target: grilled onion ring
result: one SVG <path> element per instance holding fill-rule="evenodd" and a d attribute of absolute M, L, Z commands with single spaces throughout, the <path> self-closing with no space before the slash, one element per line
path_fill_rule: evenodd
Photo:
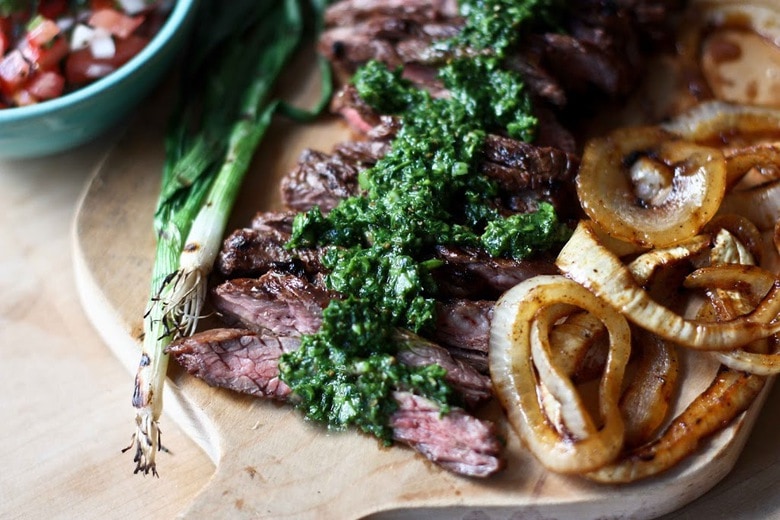
<path fill-rule="evenodd" d="M 510 423 L 522 440 L 546 468 L 563 473 L 579 473 L 594 470 L 608 463 L 618 455 L 623 444 L 624 426 L 618 404 L 623 377 L 630 350 L 630 331 L 626 320 L 607 304 L 573 281 L 558 275 L 546 275 L 532 278 L 519 284 L 505 293 L 496 304 L 492 320 L 489 357 L 491 376 L 496 394 L 505 409 Z M 553 305 L 559 309 L 561 303 L 589 311 L 605 324 L 609 338 L 610 350 L 599 388 L 600 410 L 602 425 L 598 430 L 589 419 L 581 425 L 587 435 L 577 437 L 569 431 L 560 431 L 553 427 L 540 405 L 538 387 L 540 383 L 535 372 L 533 351 L 550 349 L 547 343 L 552 322 L 557 317 L 543 310 Z M 564 377 L 554 376 L 551 386 L 563 384 Z M 532 347 L 532 342 L 538 342 L 537 348 Z"/>
<path fill-rule="evenodd" d="M 775 279 L 770 290 L 754 312 L 724 322 L 712 323 L 686 319 L 653 300 L 637 283 L 630 271 L 617 257 L 600 243 L 589 221 L 581 221 L 571 238 L 559 254 L 556 264 L 563 273 L 584 286 L 619 310 L 631 321 L 665 339 L 696 350 L 730 350 L 780 332 L 780 280 Z"/>
<path fill-rule="evenodd" d="M 775 280 L 775 276 L 756 266 L 726 264 L 696 270 L 684 280 L 688 287 L 704 287 L 712 292 L 720 290 L 717 294 L 711 294 L 712 303 L 720 316 L 739 313 L 752 306 Z M 716 352 L 712 353 L 722 364 L 732 369 L 763 376 L 780 374 L 780 352 L 752 352 L 742 349 L 737 349 L 727 352 Z M 738 287 L 742 298 L 732 297 L 734 287 Z M 728 291 L 725 298 L 722 291 Z"/>
<path fill-rule="evenodd" d="M 760 144 L 727 151 L 725 154 L 727 173 L 727 189 L 731 189 L 751 171 L 757 171 L 764 180 L 776 180 L 780 174 L 780 147 L 775 144 L 766 145 Z"/>
<path fill-rule="evenodd" d="M 734 214 L 719 214 L 705 227 L 704 232 L 717 237 L 722 231 L 726 231 L 748 250 L 755 263 L 760 263 L 764 255 L 764 240 L 759 230 L 753 222 L 743 216 Z"/>
<path fill-rule="evenodd" d="M 720 150 L 681 139 L 659 127 L 638 127 L 622 129 L 602 138 L 591 140 L 585 148 L 576 182 L 577 193 L 585 213 L 611 236 L 643 246 L 667 247 L 696 234 L 716 213 L 725 193 L 726 181 L 726 168 L 724 156 Z"/>

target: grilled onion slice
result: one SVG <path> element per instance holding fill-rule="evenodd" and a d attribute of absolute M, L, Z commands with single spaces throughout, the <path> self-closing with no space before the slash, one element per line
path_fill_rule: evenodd
<path fill-rule="evenodd" d="M 620 406 L 625 422 L 626 431 L 625 438 L 625 447 L 630 449 L 644 444 L 649 441 L 666 421 L 674 395 L 678 389 L 679 364 L 677 350 L 674 344 L 645 331 L 633 335 L 634 345 L 639 347 L 639 358 L 634 376 L 621 397 Z"/>
<path fill-rule="evenodd" d="M 720 211 L 724 213 L 733 213 L 741 215 L 749 219 L 761 230 L 772 230 L 780 218 L 780 181 L 771 181 L 748 189 L 740 190 L 734 190 L 725 196 Z"/>
<path fill-rule="evenodd" d="M 638 127 L 618 130 L 605 137 L 591 140 L 585 148 L 576 182 L 577 193 L 585 213 L 611 236 L 643 246 L 667 247 L 695 235 L 716 213 L 725 193 L 726 183 L 726 163 L 722 152 L 718 149 L 684 140 L 658 127 Z"/>
<path fill-rule="evenodd" d="M 670 468 L 698 449 L 701 441 L 721 429 L 738 415 L 749 407 L 764 386 L 765 378 L 725 369 L 719 372 L 712 384 L 689 405 L 681 414 L 677 416 L 658 439 L 632 451 L 613 463 L 585 475 L 589 479 L 604 483 L 626 483 L 656 475 Z"/>
<path fill-rule="evenodd" d="M 581 221 L 574 233 L 557 258 L 556 263 L 563 273 L 584 286 L 619 310 L 631 321 L 661 337 L 693 349 L 702 350 L 731 350 L 756 340 L 768 337 L 780 331 L 780 281 L 776 278 L 768 292 L 754 312 L 722 322 L 711 323 L 687 319 L 677 314 L 655 301 L 639 286 L 628 268 L 611 252 L 599 242 L 590 221 Z"/>
<path fill-rule="evenodd" d="M 665 130 L 679 137 L 701 144 L 717 144 L 727 149 L 737 149 L 754 145 L 767 140 L 771 141 L 780 137 L 780 110 L 766 107 L 744 105 L 718 101 L 708 101 L 697 105 L 660 126 Z"/>
<path fill-rule="evenodd" d="M 494 389 L 507 414 L 510 423 L 525 444 L 545 467 L 561 473 L 579 473 L 594 470 L 608 463 L 618 455 L 623 444 L 624 426 L 618 404 L 625 369 L 630 351 L 630 331 L 626 320 L 607 304 L 573 281 L 559 275 L 547 275 L 532 278 L 507 291 L 496 304 L 492 321 L 489 360 Z M 561 304 L 586 310 L 598 318 L 606 327 L 610 348 L 599 386 L 599 422 L 590 418 L 567 377 L 549 364 L 552 357 L 549 336 L 553 324 L 560 316 Z M 552 395 L 568 395 L 571 400 L 560 404 L 564 407 L 578 407 L 576 411 L 562 411 L 562 417 L 580 416 L 576 425 L 559 424 L 554 426 L 540 404 L 540 385 L 544 385 Z"/>

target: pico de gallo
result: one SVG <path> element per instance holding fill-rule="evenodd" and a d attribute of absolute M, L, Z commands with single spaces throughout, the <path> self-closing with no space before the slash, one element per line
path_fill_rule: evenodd
<path fill-rule="evenodd" d="M 143 49 L 162 25 L 170 12 L 174 0 L 0 0 L 0 108 L 22 107 L 59 97 L 108 75 L 123 65 Z"/>

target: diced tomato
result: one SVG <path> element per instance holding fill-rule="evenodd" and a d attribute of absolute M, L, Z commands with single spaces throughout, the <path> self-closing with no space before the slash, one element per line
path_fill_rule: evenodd
<path fill-rule="evenodd" d="M 86 48 L 71 53 L 65 61 L 65 76 L 68 84 L 81 85 L 93 81 L 112 72 L 135 56 L 145 47 L 149 40 L 143 37 L 132 35 L 125 39 L 117 39 L 116 44 L 116 53 L 111 59 L 97 59 L 92 56 L 90 49 Z"/>
<path fill-rule="evenodd" d="M 13 50 L 3 57 L 0 61 L 0 90 L 7 96 L 11 96 L 23 86 L 30 74 L 30 65 L 24 58 L 19 50 Z"/>
<path fill-rule="evenodd" d="M 43 71 L 34 74 L 27 84 L 26 89 L 29 93 L 40 100 L 52 99 L 60 96 L 64 90 L 65 80 L 61 74 L 53 71 Z"/>
<path fill-rule="evenodd" d="M 144 16 L 128 16 L 121 12 L 114 9 L 101 9 L 93 13 L 88 22 L 88 25 L 105 29 L 116 37 L 124 39 L 131 35 L 137 29 L 141 26 L 144 20 Z"/>
<path fill-rule="evenodd" d="M 0 56 L 4 55 L 12 46 L 12 41 L 11 37 L 13 25 L 10 17 L 0 17 Z"/>
<path fill-rule="evenodd" d="M 33 21 L 26 35 L 27 41 L 33 46 L 43 47 L 47 45 L 51 42 L 60 34 L 60 30 L 58 26 L 53 20 L 40 16 Z"/>
<path fill-rule="evenodd" d="M 36 65 L 39 69 L 48 70 L 56 68 L 61 61 L 68 55 L 69 49 L 69 45 L 64 37 L 57 37 L 49 44 L 45 46 L 37 46 L 27 42 L 20 44 L 19 49 L 25 58 Z"/>
<path fill-rule="evenodd" d="M 0 56 L 4 55 L 11 46 L 11 43 L 9 38 L 5 32 L 0 31 Z"/>
<path fill-rule="evenodd" d="M 111 9 L 116 7 L 116 2 L 113 0 L 91 0 L 90 3 L 91 10 L 96 11 L 102 9 Z"/>
<path fill-rule="evenodd" d="M 68 7 L 68 0 L 40 0 L 38 9 L 38 13 L 49 19 L 54 19 L 64 14 Z"/>

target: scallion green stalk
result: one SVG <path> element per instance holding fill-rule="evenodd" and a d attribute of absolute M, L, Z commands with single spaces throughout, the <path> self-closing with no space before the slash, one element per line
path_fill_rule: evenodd
<path fill-rule="evenodd" d="M 255 151 L 279 107 L 288 115 L 304 117 L 311 113 L 290 109 L 271 96 L 273 86 L 301 41 L 303 25 L 299 0 L 264 2 L 249 0 L 226 5 L 216 1 L 202 7 L 202 20 L 192 41 L 204 44 L 191 51 L 183 73 L 182 95 L 166 140 L 166 159 L 155 218 L 157 238 L 150 299 L 144 322 L 144 337 L 141 360 L 136 374 L 133 404 L 136 409 L 136 430 L 128 449 L 135 448 L 135 472 L 157 475 L 156 456 L 162 449 L 159 421 L 162 414 L 162 398 L 168 363 L 166 348 L 173 340 L 193 333 L 201 316 L 207 290 L 207 281 L 220 247 L 231 210 Z M 321 110 L 329 96 L 330 80 L 326 77 L 321 101 L 315 111 Z M 314 2 L 314 17 L 322 17 L 323 4 Z M 201 83 L 206 79 L 204 90 L 192 92 L 192 85 Z"/>

